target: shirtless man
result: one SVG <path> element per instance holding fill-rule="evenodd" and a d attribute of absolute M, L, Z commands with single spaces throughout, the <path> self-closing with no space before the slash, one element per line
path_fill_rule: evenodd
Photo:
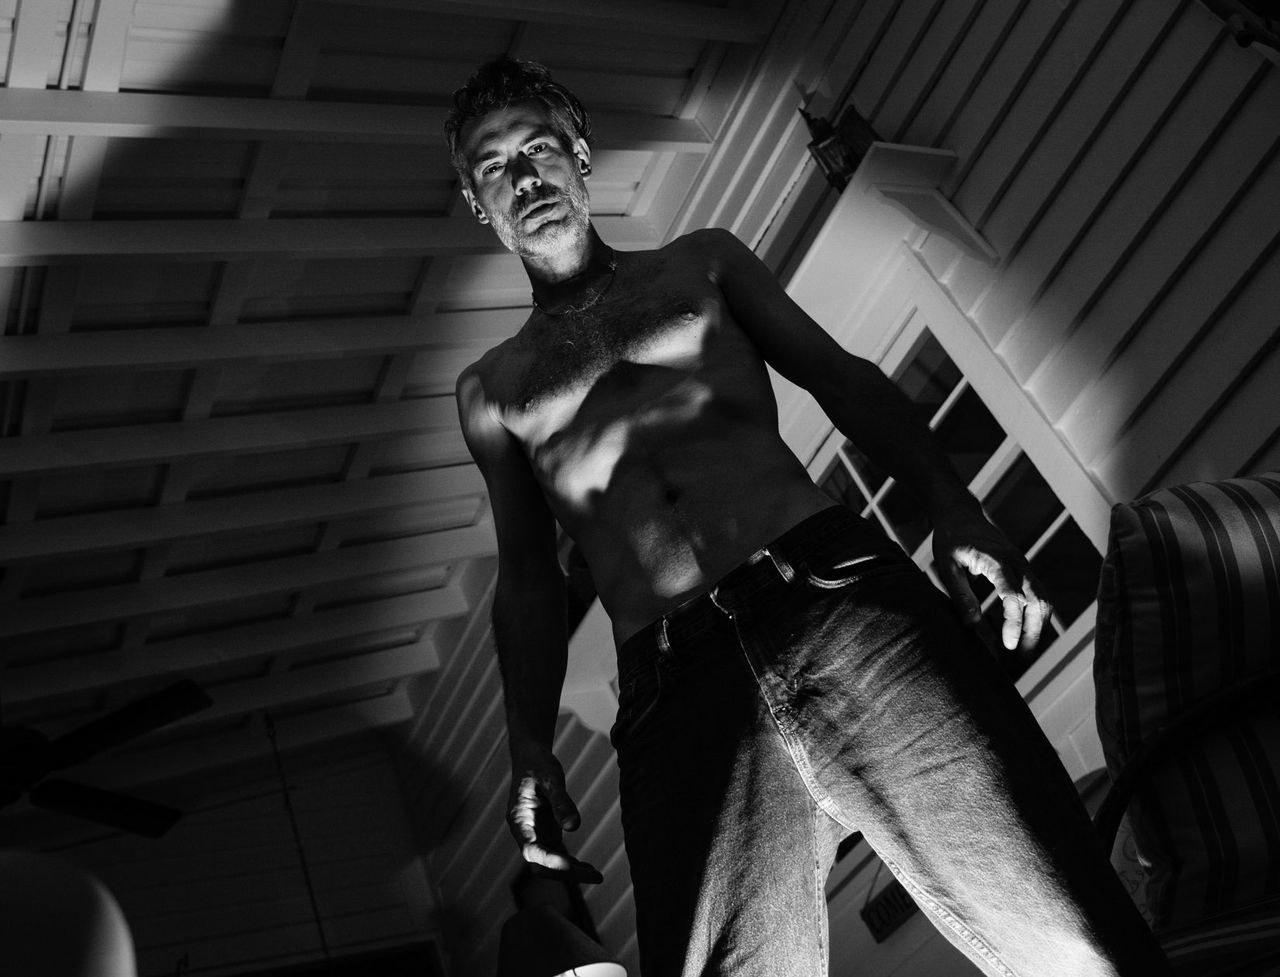
<path fill-rule="evenodd" d="M 1100 851 L 1066 774 L 1017 693 L 959 619 L 979 617 L 967 573 L 988 577 L 1004 604 L 1004 643 L 1032 647 L 1048 613 L 1020 556 L 986 517 L 897 390 L 875 365 L 846 352 L 792 302 L 750 250 L 724 230 L 697 231 L 654 251 L 619 253 L 601 241 L 588 216 L 589 122 L 580 104 L 539 66 L 505 59 L 483 67 L 459 93 L 445 131 L 473 214 L 524 262 L 534 306 L 523 328 L 462 373 L 456 389 L 464 435 L 488 487 L 498 536 L 500 568 L 492 621 L 503 675 L 512 766 L 509 823 L 527 862 L 576 880 L 599 881 L 599 873 L 567 852 L 560 833 L 580 822 L 551 746 L 566 663 L 565 582 L 557 559 L 556 522 L 584 553 L 618 644 L 621 699 L 615 733 L 644 977 L 705 974 L 811 975 L 827 970 L 824 880 L 841 837 L 859 829 L 946 935 L 991 975 L 1165 974 L 1163 958 Z M 933 521 L 936 559 L 959 615 L 893 543 L 819 491 L 781 439 L 766 363 L 813 394 L 841 431 L 919 497 Z"/>

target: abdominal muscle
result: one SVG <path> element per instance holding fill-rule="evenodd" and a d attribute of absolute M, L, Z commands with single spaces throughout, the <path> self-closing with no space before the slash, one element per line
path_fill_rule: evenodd
<path fill-rule="evenodd" d="M 568 451 L 563 441 L 543 457 L 543 463 L 558 459 L 542 471 L 550 500 L 562 525 L 583 551 L 618 643 L 689 598 L 708 589 L 751 554 L 811 514 L 831 504 L 778 435 L 770 410 L 767 418 L 733 416 L 719 409 L 714 395 L 691 416 L 679 411 L 628 412 L 613 421 L 604 434 L 595 426 L 590 437 Z"/>

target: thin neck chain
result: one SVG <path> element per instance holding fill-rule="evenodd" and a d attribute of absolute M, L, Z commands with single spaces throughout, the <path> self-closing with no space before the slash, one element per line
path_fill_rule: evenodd
<path fill-rule="evenodd" d="M 538 301 L 536 294 L 531 293 L 532 303 L 537 310 L 545 315 L 553 317 L 559 317 L 583 312 L 597 304 L 610 289 L 616 277 L 617 263 L 616 252 L 610 247 L 608 264 L 609 278 L 604 287 L 594 291 L 590 298 L 579 305 L 566 306 L 558 311 L 551 311 L 543 307 Z"/>

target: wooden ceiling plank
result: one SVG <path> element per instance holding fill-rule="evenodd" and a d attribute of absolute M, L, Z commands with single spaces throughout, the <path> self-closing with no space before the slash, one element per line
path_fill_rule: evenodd
<path fill-rule="evenodd" d="M 304 258 L 367 255 L 416 255 L 432 252 L 471 253 L 497 250 L 501 246 L 491 231 L 477 223 L 434 218 L 311 218 L 282 220 L 197 219 L 100 221 L 0 222 L 0 265 L 42 264 L 96 257 L 114 258 L 218 261 L 265 255 Z"/>
<path fill-rule="evenodd" d="M 258 561 L 254 563 L 36 598 L 28 598 L 0 605 L 0 638 L 150 615 L 177 612 L 198 606 L 244 600 L 426 568 L 496 553 L 496 539 L 490 517 L 474 525 L 389 541 L 351 546 L 322 553 Z"/>
<path fill-rule="evenodd" d="M 37 172 L 36 160 L 41 158 L 46 141 L 45 137 L 3 134 L 0 138 L 0 219 L 19 222 L 23 220 L 27 208 L 30 186 Z"/>
<path fill-rule="evenodd" d="M 137 138 L 251 139 L 264 141 L 382 143 L 401 145 L 438 145 L 444 156 L 443 123 L 448 110 L 442 107 L 171 94 L 82 92 L 77 90 L 0 88 L 0 134 L 43 136 L 51 135 Z M 712 150 L 712 141 L 699 121 L 623 111 L 593 112 L 593 127 L 597 133 L 597 150 L 668 151 L 704 154 Z"/>
<path fill-rule="evenodd" d="M 349 640 L 423 626 L 432 621 L 465 615 L 473 610 L 459 586 L 453 586 L 331 610 L 320 611 L 303 620 L 291 618 L 234 627 L 188 637 L 150 642 L 144 647 L 5 669 L 6 703 L 30 703 L 57 696 L 104 689 L 131 682 L 151 681 L 168 676 L 197 676 L 202 668 L 250 661 L 309 648 L 331 648 Z"/>
<path fill-rule="evenodd" d="M 49 82 L 49 66 L 58 50 L 56 31 L 61 5 L 37 0 L 23 0 L 17 9 L 10 46 L 11 57 L 5 84 L 12 88 L 29 88 L 44 89 Z"/>
<path fill-rule="evenodd" d="M 129 370 L 159 370 L 245 362 L 300 361 L 464 347 L 484 348 L 511 336 L 528 317 L 528 308 L 438 313 L 414 318 L 384 317 L 240 324 L 216 329 L 181 327 L 82 332 L 68 335 L 0 337 L 0 380 L 58 376 Z"/>
<path fill-rule="evenodd" d="M 0 548 L 9 563 L 118 549 L 134 549 L 163 541 L 306 524 L 485 493 L 484 481 L 475 465 L 465 464 L 425 471 L 386 476 L 360 481 L 247 493 L 225 498 L 191 501 L 179 505 L 125 510 L 45 519 L 29 524 L 0 526 Z"/>
<path fill-rule="evenodd" d="M 285 37 L 271 92 L 273 99 L 305 99 L 322 47 L 324 27 L 320 18 L 316 17 L 317 8 L 312 4 L 296 3 Z"/>
<path fill-rule="evenodd" d="M 374 6 L 379 8 L 566 25 L 581 28 L 604 28 L 619 31 L 754 44 L 764 39 L 765 26 L 748 11 L 660 0 L 637 4 L 628 0 L 347 0 L 362 7 Z"/>
<path fill-rule="evenodd" d="M 86 135 L 73 137 L 70 142 L 58 203 L 58 218 L 64 220 L 84 220 L 92 217 L 101 180 L 102 170 L 107 157 L 109 143 L 106 138 Z"/>
<path fill-rule="evenodd" d="M 390 438 L 456 427 L 458 410 L 452 397 L 440 396 L 380 404 L 349 405 L 197 420 L 103 428 L 0 439 L 0 478 L 21 477 L 82 469 L 152 464 L 316 447 Z"/>
<path fill-rule="evenodd" d="M 501 252 L 503 247 L 490 229 L 471 219 L 427 218 L 301 218 L 266 220 L 211 219 L 139 220 L 97 220 L 46 222 L 0 221 L 0 266 L 73 263 L 88 258 L 137 260 L 142 259 L 219 261 L 268 255 L 302 260 L 319 258 L 419 256 L 427 254 L 468 254 Z M 641 218 L 597 217 L 594 223 L 604 239 L 619 248 L 653 248 L 661 240 L 653 227 Z"/>
<path fill-rule="evenodd" d="M 114 92 L 119 89 L 136 0 L 99 0 L 92 28 L 80 87 L 86 92 Z"/>

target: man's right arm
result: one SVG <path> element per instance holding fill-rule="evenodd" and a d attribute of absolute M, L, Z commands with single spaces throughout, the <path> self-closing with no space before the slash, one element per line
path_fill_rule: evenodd
<path fill-rule="evenodd" d="M 561 829 L 576 830 L 580 817 L 565 787 L 563 769 L 551 750 L 567 659 L 565 584 L 557 556 L 555 522 L 520 445 L 492 411 L 474 367 L 462 373 L 456 386 L 459 414 L 465 440 L 486 481 L 499 547 L 499 570 L 493 610 L 493 626 L 503 684 L 512 774 L 507 820 L 527 862 L 586 881 L 600 881 L 599 872 L 568 854 L 561 839 Z"/>

